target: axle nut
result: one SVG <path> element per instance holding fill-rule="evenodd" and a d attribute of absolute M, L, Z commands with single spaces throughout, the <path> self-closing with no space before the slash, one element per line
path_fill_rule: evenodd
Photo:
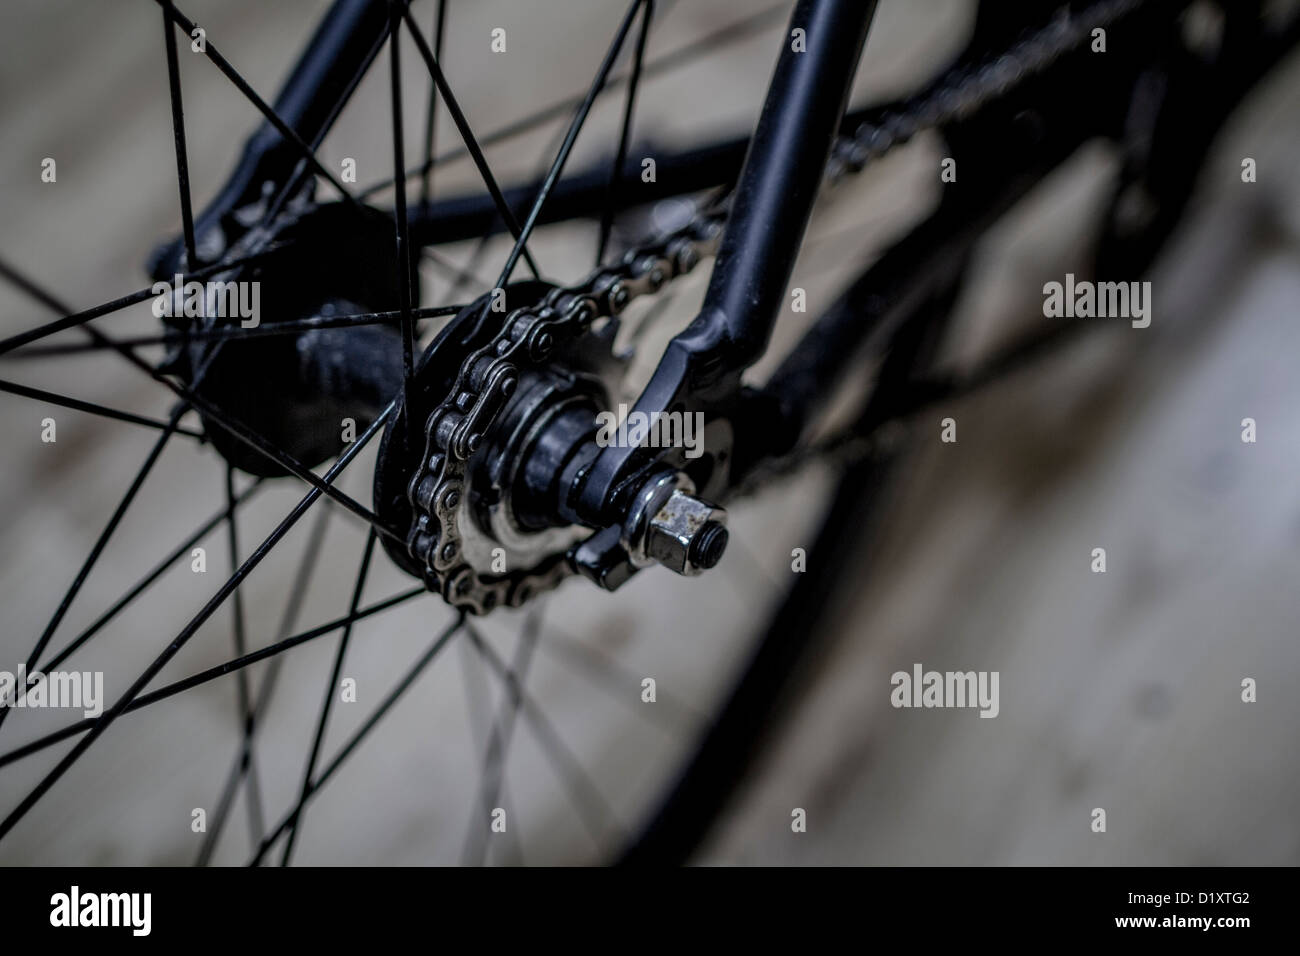
<path fill-rule="evenodd" d="M 645 551 L 647 556 L 678 574 L 695 575 L 716 565 L 724 552 L 728 541 L 728 533 L 725 527 L 726 511 L 680 490 L 675 490 L 650 520 L 647 530 Z"/>

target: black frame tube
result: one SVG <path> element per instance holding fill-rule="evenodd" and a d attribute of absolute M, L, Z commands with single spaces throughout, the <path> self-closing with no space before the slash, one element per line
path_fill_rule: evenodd
<path fill-rule="evenodd" d="M 690 396 L 724 398 L 738 387 L 740 373 L 764 353 L 784 295 L 840 124 L 876 5 L 875 0 L 798 0 L 739 181 L 703 308 L 691 325 L 672 340 L 634 409 L 646 413 L 667 411 Z M 611 446 L 603 449 L 580 478 L 573 510 L 587 522 L 598 526 L 618 519 L 616 495 L 638 449 Z"/>
<path fill-rule="evenodd" d="M 355 88 L 355 81 L 365 73 L 387 36 L 389 14 L 387 0 L 335 0 L 320 22 L 272 104 L 277 115 L 307 144 L 315 145 L 323 138 Z M 278 191 L 287 184 L 302 161 L 301 153 L 268 121 L 264 121 L 246 142 L 241 157 L 221 190 L 198 218 L 196 232 L 201 236 L 235 210 L 261 199 L 265 183 L 272 183 Z"/>
<path fill-rule="evenodd" d="M 823 179 L 831 147 L 838 133 L 877 0 L 802 0 L 796 7 L 732 203 L 728 225 L 717 257 L 702 312 L 708 323 L 719 326 L 727 342 L 726 371 L 738 372 L 763 356 Z M 795 30 L 802 30 L 806 51 L 796 51 Z"/>

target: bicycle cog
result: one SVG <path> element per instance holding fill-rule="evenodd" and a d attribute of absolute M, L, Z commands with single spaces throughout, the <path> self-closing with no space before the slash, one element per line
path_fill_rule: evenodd
<path fill-rule="evenodd" d="M 403 406 L 383 434 L 375 474 L 375 508 L 388 527 L 409 529 L 404 546 L 386 538 L 383 544 L 395 562 L 451 604 L 482 615 L 501 605 L 518 606 L 572 574 L 565 555 L 590 529 L 549 524 L 531 512 L 519 471 L 532 441 L 556 422 L 578 431 L 593 429 L 596 416 L 617 392 L 628 364 L 613 351 L 616 321 L 590 325 L 562 344 L 513 350 L 508 365 L 497 362 L 509 351 L 500 347 L 503 330 L 520 319 L 532 315 L 558 290 L 545 282 L 531 281 L 509 285 L 495 300 L 489 295 L 464 308 L 441 330 L 419 360 L 410 392 L 414 412 Z"/>

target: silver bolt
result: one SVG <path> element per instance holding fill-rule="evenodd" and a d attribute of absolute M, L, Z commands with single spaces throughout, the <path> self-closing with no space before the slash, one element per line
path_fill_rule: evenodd
<path fill-rule="evenodd" d="M 684 473 L 664 471 L 654 476 L 643 485 L 634 502 L 624 526 L 623 542 L 634 563 L 641 567 L 654 561 L 681 575 L 693 576 L 716 565 L 726 547 L 728 539 L 725 510 L 693 495 L 693 485 Z"/>

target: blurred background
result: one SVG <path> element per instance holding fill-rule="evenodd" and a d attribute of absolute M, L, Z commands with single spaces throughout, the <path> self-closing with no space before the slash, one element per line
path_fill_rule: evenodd
<path fill-rule="evenodd" d="M 1260 86 L 1216 143 L 1189 214 L 1152 275 L 1156 313 L 1151 329 L 1106 331 L 934 415 L 880 536 L 863 541 L 861 584 L 845 596 L 775 740 L 696 859 L 711 864 L 1281 864 L 1300 860 L 1296 581 L 1300 565 L 1300 383 L 1292 372 L 1300 337 L 1300 188 L 1291 172 L 1300 142 L 1300 69 L 1292 59 Z M 809 546 L 833 476 L 818 465 L 733 510 L 731 546 L 720 568 L 692 581 L 649 570 L 612 598 L 574 580 L 529 611 L 492 614 L 475 627 L 507 662 L 537 634 L 525 685 L 543 717 L 520 717 L 509 744 L 500 799 L 510 825 L 489 839 L 477 798 L 492 726 L 510 711 L 498 678 L 466 640 L 452 640 L 308 808 L 293 861 L 352 864 L 584 862 L 605 857 L 654 802 L 791 579 L 790 549 Z M 10 0 L 0 11 L 0 258 L 79 309 L 145 287 L 148 251 L 180 230 L 161 10 L 149 0 Z M 120 719 L 0 845 L 0 864 L 191 863 L 208 841 L 190 827 L 195 807 L 213 821 L 240 750 L 237 681 L 229 676 Z M 13 671 L 28 654 L 156 438 L 147 430 L 0 394 L 0 491 L 10 503 L 0 530 L 0 669 Z M 474 130 L 490 131 L 587 89 L 624 6 L 587 0 L 449 0 L 443 68 Z M 714 35 L 703 51 L 644 81 L 637 107 L 633 156 L 746 132 L 757 113 L 791 5 L 660 0 L 648 42 L 648 63 Z M 1061 168 L 984 241 L 942 357 L 948 368 L 968 368 L 1041 322 L 1041 284 L 1077 268 L 1118 158 L 1094 144 Z M 936 203 L 939 145 L 923 137 L 823 198 L 791 284 L 808 290 L 808 314 L 785 314 L 773 345 L 775 359 L 852 276 Z M 211 861 L 238 864 L 294 803 L 338 639 L 333 633 L 247 671 L 253 693 L 274 682 L 253 743 L 254 787 L 239 785 Z M 223 502 L 224 465 L 211 449 L 172 440 L 52 639 L 52 650 L 72 640 Z M 240 589 L 250 648 L 344 614 L 366 534 L 359 520 L 319 503 Z M 222 526 L 204 540 L 209 571 L 195 575 L 186 556 L 70 659 L 67 668 L 102 671 L 113 702 L 224 581 L 231 558 Z M 894 98 L 924 83 L 963 44 L 974 10 L 965 0 L 882 0 L 855 86 L 854 105 Z M 267 100 L 328 5 L 324 0 L 185 0 L 177 5 Z M 358 623 L 342 674 L 357 680 L 357 703 L 336 703 L 322 754 L 334 755 L 452 617 L 430 596 Z M 211 64 L 180 46 L 192 189 L 198 209 L 217 191 L 259 115 Z M 111 353 L 0 360 L 0 377 L 165 419 L 171 395 Z M 393 175 L 386 53 L 382 53 L 318 154 L 330 170 L 353 157 L 361 187 Z M 1000 715 L 890 707 L 890 675 L 920 662 L 927 669 L 1000 671 Z M 533 248 L 548 275 L 572 283 L 590 270 L 597 228 L 583 222 L 542 229 Z M 486 150 L 501 182 L 531 181 L 553 152 L 566 118 Z M 222 607 L 160 674 L 154 687 L 232 658 L 233 608 Z M 238 517 L 242 560 L 304 493 L 302 483 L 282 478 L 257 490 Z M 408 168 L 419 155 L 430 80 L 408 37 L 402 59 Z M 609 162 L 616 142 L 622 95 L 600 99 L 569 168 Z M 708 272 L 702 268 L 680 288 L 637 352 L 639 366 L 694 315 Z M 67 742 L 0 769 L 0 805 L 10 809 L 66 751 Z M 0 753 L 64 725 L 77 713 L 17 711 L 0 727 Z M 55 317 L 9 286 L 0 287 L 0 335 Z M 451 262 L 494 275 L 509 246 L 494 240 L 476 261 L 472 245 L 439 249 Z M 379 552 L 364 595 L 368 604 L 412 583 Z M 463 195 L 481 189 L 469 162 L 437 168 L 434 195 Z M 119 335 L 157 332 L 147 304 L 98 320 Z M 446 303 L 454 281 L 430 260 L 421 265 L 425 305 Z M 348 470 L 340 487 L 368 503 L 373 449 Z M 444 109 L 436 132 L 440 151 L 460 144 Z M 957 418 L 958 443 L 938 443 L 940 417 Z M 57 183 L 40 182 L 42 158 L 57 159 Z M 42 418 L 57 419 L 57 443 L 40 441 Z M 1244 156 L 1257 159 L 1258 183 L 1241 182 Z M 642 678 L 656 678 L 658 702 L 641 702 Z M 1239 439 L 1244 417 L 1259 423 L 1255 445 Z M 1258 702 L 1241 702 L 1242 679 L 1258 681 Z M 490 53 L 490 33 L 505 28 L 507 53 Z M 1090 572 L 1095 547 L 1107 549 L 1107 573 Z M 1095 807 L 1107 810 L 1107 833 L 1090 830 Z M 628 216 L 615 236 L 633 236 L 645 220 Z M 806 810 L 807 832 L 791 832 L 792 809 Z M 435 5 L 414 4 L 428 36 Z"/>

